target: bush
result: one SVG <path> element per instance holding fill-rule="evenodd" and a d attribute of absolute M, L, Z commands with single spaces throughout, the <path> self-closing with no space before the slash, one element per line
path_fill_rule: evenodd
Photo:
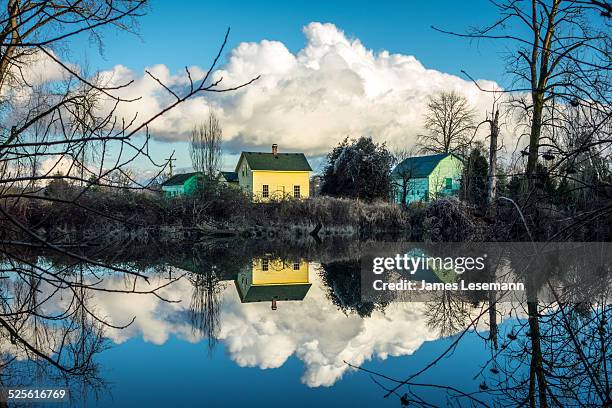
<path fill-rule="evenodd" d="M 256 211 L 252 211 L 251 221 L 256 224 L 264 223 L 269 224 L 298 225 L 315 226 L 320 224 L 326 227 L 352 227 L 355 231 L 368 232 L 378 232 L 409 231 L 408 215 L 397 205 L 392 203 L 378 202 L 371 203 L 350 199 L 327 197 L 323 196 L 304 200 L 287 200 L 269 203 L 255 203 Z"/>
<path fill-rule="evenodd" d="M 391 181 L 390 174 L 394 158 L 384 144 L 377 144 L 369 137 L 362 137 L 356 140 L 349 141 L 347 138 L 332 150 L 327 157 L 327 164 L 322 176 L 321 194 L 338 197 L 349 197 L 368 200 L 385 199 L 389 197 L 391 192 Z"/>
<path fill-rule="evenodd" d="M 420 224 L 421 232 L 421 236 L 417 239 L 429 242 L 439 242 L 483 241 L 487 239 L 486 229 L 482 222 L 472 214 L 469 208 L 462 202 L 454 198 L 446 198 L 430 202 L 422 211 Z"/>

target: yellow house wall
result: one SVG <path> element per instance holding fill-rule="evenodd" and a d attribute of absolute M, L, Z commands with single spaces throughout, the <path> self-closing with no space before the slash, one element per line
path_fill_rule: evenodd
<path fill-rule="evenodd" d="M 247 187 L 256 199 L 263 201 L 267 201 L 271 198 L 276 198 L 293 197 L 293 185 L 300 185 L 301 198 L 309 198 L 309 178 L 310 172 L 306 171 L 264 171 L 258 170 L 252 172 L 252 183 Z M 263 198 L 262 195 L 263 186 L 267 184 L 269 187 L 269 198 Z"/>
<path fill-rule="evenodd" d="M 252 275 L 252 285 L 263 285 L 286 284 L 301 284 L 309 282 L 308 271 L 308 262 L 301 261 L 299 270 L 293 270 L 293 262 L 284 262 L 280 260 L 268 260 L 269 269 L 265 272 L 262 268 L 262 260 L 260 259 L 253 260 Z"/>

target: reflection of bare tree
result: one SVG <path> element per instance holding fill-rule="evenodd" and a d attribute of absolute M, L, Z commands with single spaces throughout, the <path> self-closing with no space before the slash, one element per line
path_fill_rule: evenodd
<path fill-rule="evenodd" d="M 612 373 L 609 365 L 610 357 L 608 353 L 612 342 L 608 334 L 610 329 L 609 319 L 612 315 L 611 306 L 590 305 L 564 303 L 546 304 L 534 302 L 527 302 L 527 321 L 513 326 L 507 334 L 504 349 L 497 358 L 501 357 L 513 362 L 513 366 L 500 366 L 501 375 L 491 383 L 493 392 L 498 392 L 510 400 L 519 403 L 542 407 L 553 406 L 609 406 L 611 401 L 610 377 Z"/>
<path fill-rule="evenodd" d="M 219 296 L 223 289 L 223 286 L 213 270 L 207 270 L 200 273 L 193 274 L 190 279 L 194 287 L 190 308 L 190 315 L 193 328 L 203 335 L 207 338 L 209 353 L 212 353 L 217 343 L 218 333 L 220 323 L 219 318 Z"/>
<path fill-rule="evenodd" d="M 94 357 L 107 346 L 105 334 L 107 328 L 121 329 L 131 324 L 134 318 L 127 316 L 123 325 L 113 324 L 97 311 L 93 298 L 95 293 L 133 293 L 160 297 L 159 290 L 177 280 L 172 280 L 167 284 L 143 290 L 139 288 L 142 279 L 140 271 L 130 270 L 134 274 L 125 280 L 123 288 L 106 287 L 103 275 L 109 273 L 107 269 L 80 262 L 59 263 L 48 259 L 15 250 L 10 252 L 10 257 L 0 257 L 0 346 L 2 350 L 0 380 L 1 384 L 23 387 L 36 384 L 36 379 L 44 378 L 55 383 L 72 388 L 80 385 L 95 392 L 103 385 Z"/>
<path fill-rule="evenodd" d="M 440 336 L 448 336 L 456 333 L 462 330 L 469 321 L 471 304 L 461 297 L 451 291 L 442 291 L 438 294 L 436 294 L 434 299 L 427 303 L 428 307 L 426 311 L 427 323 L 429 327 L 439 331 Z"/>
<path fill-rule="evenodd" d="M 88 312 L 91 307 L 80 273 L 80 284 L 69 288 L 61 284 L 51 289 L 48 282 L 32 273 L 33 268 L 16 264 L 16 268 L 23 268 L 31 273 L 22 279 L 4 278 L 0 310 L 0 325 L 4 328 L 0 332 L 0 342 L 3 346 L 5 366 L 0 376 L 2 383 L 8 385 L 26 386 L 42 376 L 67 384 L 77 382 L 86 384 L 94 389 L 101 385 L 93 356 L 105 348 L 104 323 Z M 59 296 L 65 302 L 62 308 L 56 308 Z M 23 359 L 30 361 L 29 365 L 19 364 Z M 75 271 L 65 271 L 65 274 L 71 274 Z M 62 291 L 67 288 L 70 293 Z"/>
<path fill-rule="evenodd" d="M 495 292 L 489 292 L 489 299 L 483 302 L 477 315 L 469 314 L 463 323 L 454 319 L 453 299 L 444 295 L 431 305 L 428 314 L 432 324 L 438 319 L 437 325 L 445 327 L 456 321 L 457 334 L 449 346 L 429 363 L 404 379 L 394 378 L 359 367 L 373 375 L 377 383 L 386 390 L 386 395 L 396 395 L 402 403 L 426 407 L 432 405 L 421 398 L 419 390 L 433 388 L 444 391 L 455 404 L 475 406 L 526 406 L 537 407 L 560 406 L 608 406 L 612 403 L 610 354 L 612 344 L 611 329 L 612 307 L 607 302 L 610 296 L 609 279 L 610 261 L 590 263 L 577 258 L 567 251 L 560 262 L 555 262 L 552 256 L 537 252 L 532 257 L 523 250 L 508 251 L 507 265 L 519 271 L 526 286 L 527 301 L 500 304 Z M 485 341 L 493 340 L 494 347 L 490 348 L 490 358 L 475 376 L 481 382 L 478 388 L 460 390 L 441 384 L 419 381 L 420 377 L 459 347 L 466 335 L 487 322 L 491 328 L 490 337 L 484 337 Z M 560 288 L 553 279 L 574 278 L 579 276 L 588 281 L 588 271 L 595 271 L 596 280 L 590 284 L 598 289 L 589 291 L 589 298 L 576 301 L 576 288 Z M 542 269 L 542 262 L 553 265 L 550 275 L 536 272 Z M 497 323 L 498 314 L 517 318 L 502 324 Z M 541 294 L 545 288 L 553 296 L 547 301 L 543 301 Z M 601 247 L 596 245 L 595 250 L 585 258 L 594 259 Z"/>
<path fill-rule="evenodd" d="M 527 308 L 527 317 L 503 331 L 504 339 L 498 350 L 492 349 L 490 361 L 476 374 L 480 379 L 480 386 L 476 389 L 461 390 L 445 384 L 432 383 L 419 381 L 419 377 L 433 367 L 459 347 L 461 340 L 486 313 L 480 314 L 475 321 L 471 321 L 444 352 L 434 358 L 432 362 L 405 379 L 394 378 L 362 367 L 354 367 L 372 375 L 375 383 L 385 390 L 385 396 L 396 395 L 403 405 L 426 407 L 434 406 L 422 397 L 420 391 L 429 387 L 445 393 L 448 399 L 458 406 L 485 406 L 577 407 L 610 406 L 612 399 L 610 380 L 612 374 L 609 351 L 612 346 L 612 337 L 608 334 L 611 329 L 612 307 L 592 305 L 585 311 L 574 305 L 560 303 L 552 305 L 532 302 L 513 307 L 514 313 Z"/>

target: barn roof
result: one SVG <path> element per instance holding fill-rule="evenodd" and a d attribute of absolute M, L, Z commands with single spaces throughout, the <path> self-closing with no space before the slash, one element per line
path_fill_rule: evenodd
<path fill-rule="evenodd" d="M 163 181 L 162 186 L 169 186 L 182 185 L 188 180 L 192 177 L 201 174 L 198 172 L 191 172 L 189 173 L 185 173 L 177 174 L 173 176 L 164 182 Z"/>
<path fill-rule="evenodd" d="M 268 301 L 275 299 L 279 301 L 298 300 L 303 300 L 312 285 L 309 283 L 302 284 L 291 284 L 259 285 L 252 285 L 247 289 L 246 294 L 242 292 L 240 285 L 236 284 L 242 303 L 246 303 Z"/>
<path fill-rule="evenodd" d="M 433 155 L 413 157 L 407 158 L 396 166 L 392 173 L 393 176 L 407 175 L 413 178 L 424 178 L 429 176 L 433 171 L 440 161 L 449 156 L 452 156 L 459 158 L 451 153 L 442 153 Z"/>
<path fill-rule="evenodd" d="M 255 152 L 242 152 L 241 157 L 238 163 L 236 171 L 238 171 L 238 167 L 243 159 L 246 160 L 251 170 L 265 170 L 288 171 L 312 171 L 312 170 L 304 154 L 302 153 L 279 153 L 275 154 L 271 153 Z"/>
<path fill-rule="evenodd" d="M 238 173 L 236 172 L 230 172 L 225 171 L 221 172 L 222 177 L 228 182 L 238 182 Z"/>

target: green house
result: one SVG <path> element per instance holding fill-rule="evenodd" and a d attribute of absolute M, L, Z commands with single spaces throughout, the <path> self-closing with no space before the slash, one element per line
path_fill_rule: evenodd
<path fill-rule="evenodd" d="M 161 184 L 161 187 L 166 197 L 173 197 L 183 195 L 191 195 L 196 191 L 199 179 L 203 177 L 200 172 L 188 173 L 178 174 L 173 176 Z"/>
<path fill-rule="evenodd" d="M 394 188 L 394 201 L 400 203 L 409 203 L 419 201 L 425 201 L 456 194 L 460 187 L 460 181 L 463 168 L 463 162 L 458 156 L 449 153 L 408 158 L 397 165 L 392 172 L 391 176 Z"/>

